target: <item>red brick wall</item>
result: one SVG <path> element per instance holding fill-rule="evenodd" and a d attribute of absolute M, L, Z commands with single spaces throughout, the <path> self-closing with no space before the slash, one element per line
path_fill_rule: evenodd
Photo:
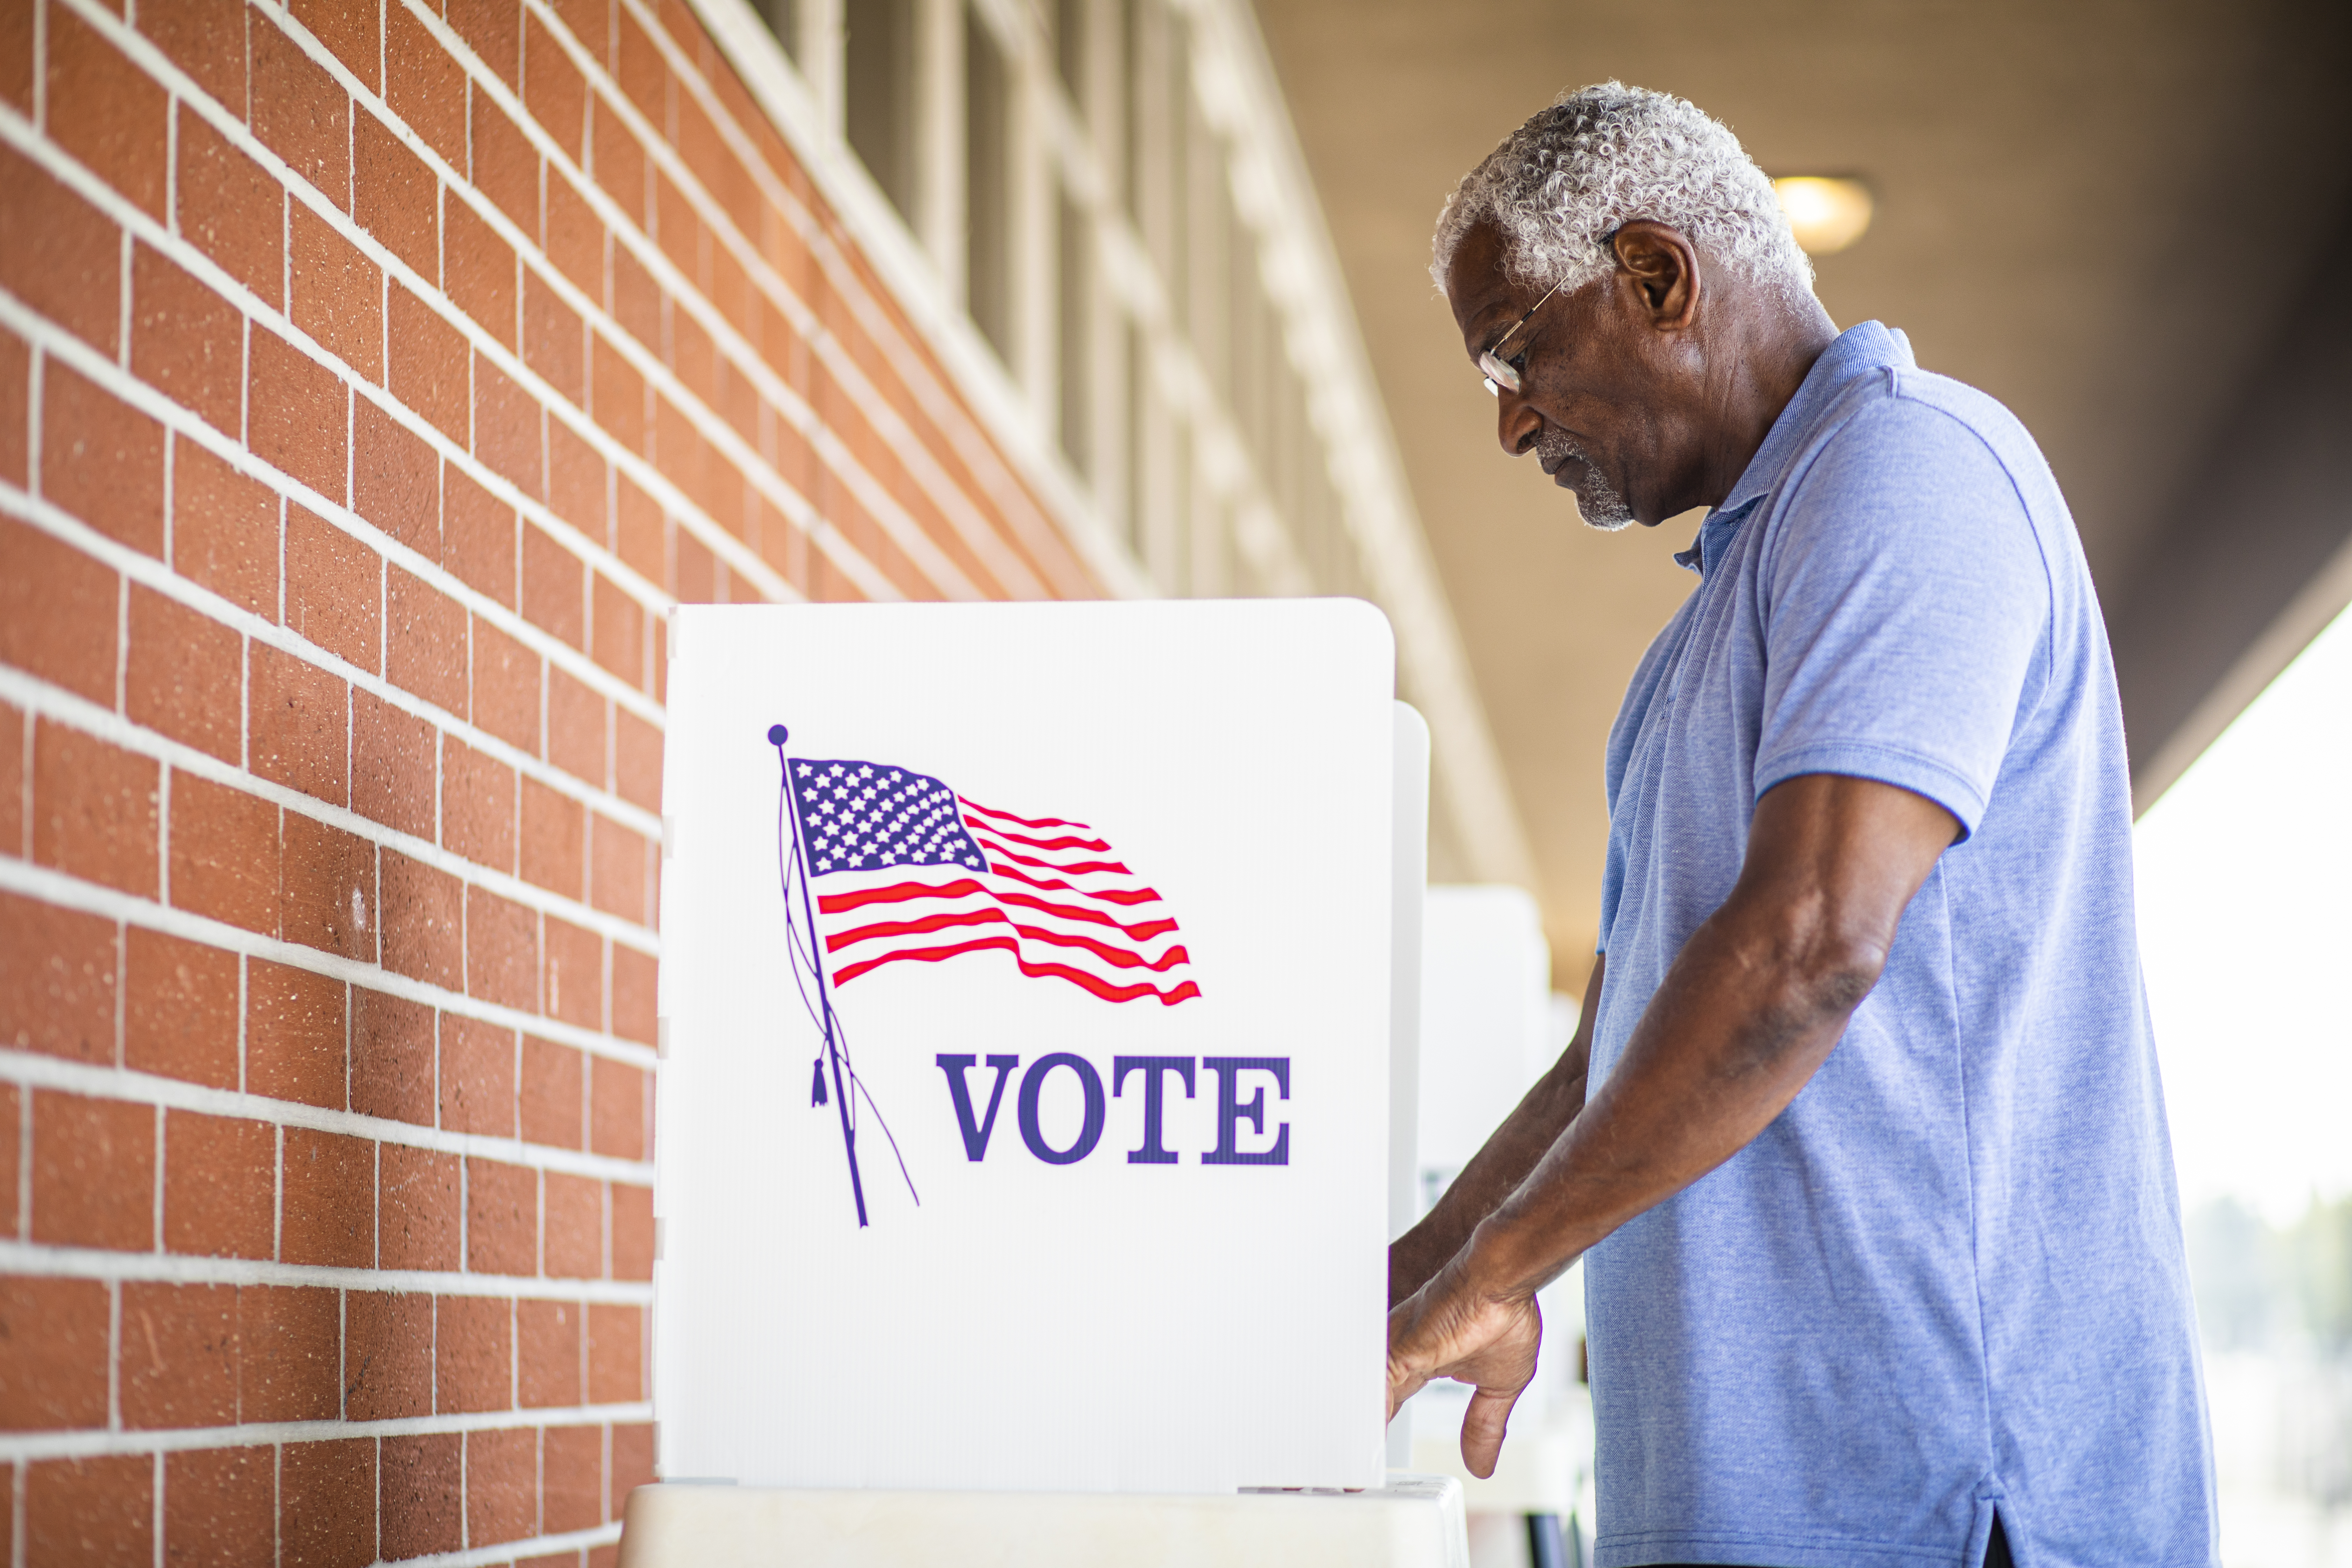
<path fill-rule="evenodd" d="M 651 1466 L 646 1367 L 664 607 L 677 599 L 1085 595 L 1094 586 L 688 14 L 625 0 L 0 0 L 0 1512 L 9 1563 L 346 1563 L 454 1552 L 465 1563 L 611 1561 L 622 1498 Z"/>

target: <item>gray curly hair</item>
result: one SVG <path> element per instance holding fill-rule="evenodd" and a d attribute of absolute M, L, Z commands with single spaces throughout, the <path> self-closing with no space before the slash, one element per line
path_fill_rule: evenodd
<path fill-rule="evenodd" d="M 1433 241 L 1433 277 L 1444 293 L 1448 269 L 1465 234 L 1482 223 L 1493 224 L 1504 237 L 1507 275 L 1524 285 L 1573 291 L 1615 269 L 1608 241 L 1623 224 L 1643 218 L 1676 227 L 1708 257 L 1794 301 L 1810 296 L 1813 275 L 1810 260 L 1797 246 L 1771 184 L 1729 129 L 1682 98 L 1610 81 L 1565 92 L 1517 128 L 1460 181 L 1442 209 Z"/>

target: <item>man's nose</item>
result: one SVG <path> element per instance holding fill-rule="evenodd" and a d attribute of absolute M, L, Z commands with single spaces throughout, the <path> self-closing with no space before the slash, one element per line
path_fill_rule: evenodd
<path fill-rule="evenodd" d="M 1506 454 L 1516 458 L 1531 449 L 1541 429 L 1542 418 L 1517 393 L 1501 387 L 1497 393 L 1497 438 Z"/>

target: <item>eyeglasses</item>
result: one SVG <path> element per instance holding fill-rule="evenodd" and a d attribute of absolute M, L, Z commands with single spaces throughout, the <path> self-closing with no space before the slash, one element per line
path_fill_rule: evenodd
<path fill-rule="evenodd" d="M 1498 352 L 1558 289 L 1560 285 L 1557 283 L 1495 342 L 1479 354 L 1476 362 L 1486 377 L 1485 385 L 1489 394 L 1499 397 L 1500 389 L 1507 388 L 1517 394 L 1521 388 L 1521 374 L 1526 351 L 1510 360 L 1502 359 Z"/>

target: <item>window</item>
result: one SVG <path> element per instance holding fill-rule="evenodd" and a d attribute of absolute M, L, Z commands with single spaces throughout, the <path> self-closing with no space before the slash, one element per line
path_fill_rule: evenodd
<path fill-rule="evenodd" d="M 1089 403 L 1095 379 L 1091 373 L 1093 268 L 1091 265 L 1091 226 L 1087 216 L 1064 192 L 1058 203 L 1058 432 L 1062 452 L 1076 470 L 1091 479 L 1096 468 L 1090 436 Z"/>
<path fill-rule="evenodd" d="M 782 47 L 787 56 L 798 63 L 801 57 L 801 10 L 799 0 L 755 0 L 754 8 Z"/>
<path fill-rule="evenodd" d="M 915 141 L 913 119 L 915 48 L 914 0 L 845 0 L 843 12 L 845 29 L 845 88 L 846 136 L 853 151 L 903 217 L 913 218 L 916 189 Z"/>
<path fill-rule="evenodd" d="M 1012 194 L 1008 161 L 1009 98 L 1006 62 L 992 33 L 976 14 L 967 9 L 965 28 L 966 297 L 970 315 L 1002 359 L 1011 361 L 1012 352 L 1010 254 Z"/>

